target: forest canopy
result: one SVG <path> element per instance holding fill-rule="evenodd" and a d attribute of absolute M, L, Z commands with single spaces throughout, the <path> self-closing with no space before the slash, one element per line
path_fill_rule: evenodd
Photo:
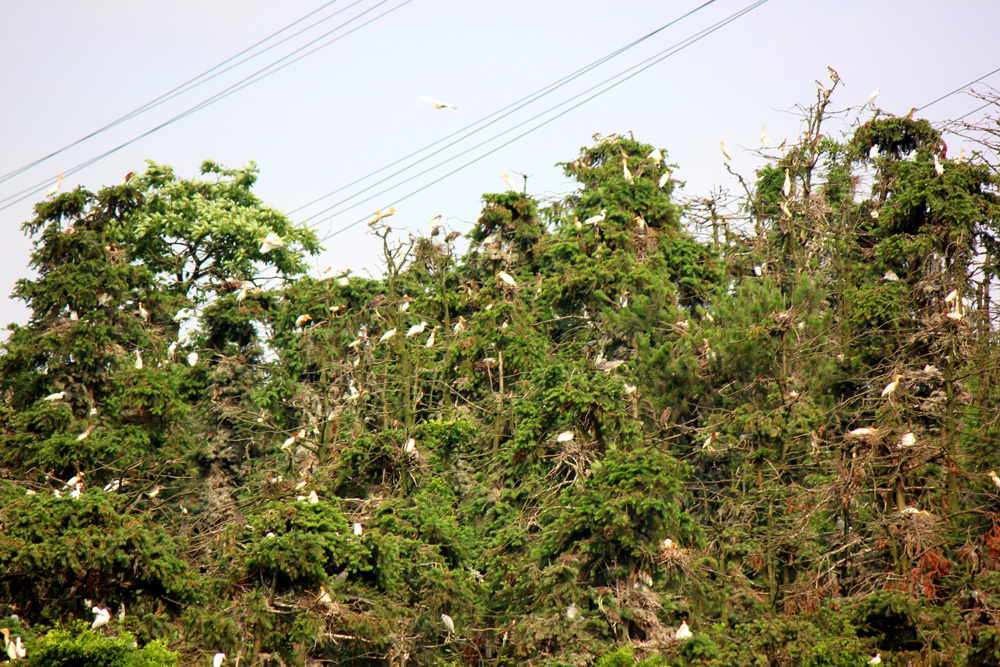
<path fill-rule="evenodd" d="M 204 162 L 200 178 L 184 179 L 157 163 L 118 186 L 68 192 L 39 203 L 23 230 L 34 239 L 33 278 L 19 280 L 13 295 L 31 307 L 30 322 L 12 329 L 0 352 L 0 610 L 6 619 L 8 652 L 22 645 L 29 665 L 206 665 L 220 652 L 223 665 L 568 665 L 857 666 L 874 659 L 897 665 L 993 665 L 1000 657 L 1000 405 L 997 284 L 1000 207 L 995 146 L 987 130 L 969 156 L 949 154 L 942 132 L 924 120 L 876 113 L 836 140 L 828 128 L 834 81 L 804 113 L 800 139 L 780 149 L 760 148 L 764 165 L 731 197 L 681 199 L 667 151 L 626 135 L 601 136 L 560 167 L 579 185 L 566 199 L 545 203 L 514 191 L 483 194 L 481 217 L 463 237 L 437 222 L 427 237 L 403 236 L 389 210 L 373 215 L 369 230 L 382 241 L 384 274 L 378 279 L 306 271 L 320 239 L 251 193 L 258 171 Z"/>

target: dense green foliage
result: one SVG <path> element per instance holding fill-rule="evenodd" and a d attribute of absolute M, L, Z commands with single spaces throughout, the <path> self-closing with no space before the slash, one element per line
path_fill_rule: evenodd
<path fill-rule="evenodd" d="M 926 121 L 877 116 L 838 142 L 821 133 L 828 95 L 807 113 L 804 136 L 760 171 L 741 205 L 744 225 L 710 205 L 711 235 L 695 233 L 696 210 L 677 204 L 665 157 L 632 138 L 605 137 L 563 166 L 580 190 L 547 208 L 514 191 L 487 195 L 463 256 L 451 236 L 401 240 L 384 217 L 370 226 L 384 244 L 383 279 L 302 275 L 318 239 L 251 195 L 256 170 L 203 165 L 204 180 L 184 180 L 155 163 L 127 183 L 93 193 L 80 189 L 39 204 L 25 230 L 35 237 L 34 280 L 20 280 L 14 294 L 33 309 L 30 323 L 13 329 L 0 357 L 0 610 L 36 665 L 207 665 L 218 650 L 243 665 L 588 665 L 843 666 L 864 664 L 878 652 L 886 665 L 988 665 L 1000 657 L 1000 491 L 986 472 L 1000 467 L 996 285 L 1000 177 L 983 158 L 949 160 L 939 134 Z M 112 622 L 91 631 L 92 605 L 111 610 Z M 272 232 L 286 244 L 265 254 L 259 241 Z M 683 620 L 695 636 L 674 638 Z"/>

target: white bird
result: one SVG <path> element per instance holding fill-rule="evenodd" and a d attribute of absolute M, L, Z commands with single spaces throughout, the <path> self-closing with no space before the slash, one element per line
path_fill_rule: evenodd
<path fill-rule="evenodd" d="M 10 640 L 9 628 L 0 628 L 0 633 L 2 633 L 4 637 L 4 643 L 7 654 L 11 662 L 17 660 L 16 644 Z"/>
<path fill-rule="evenodd" d="M 320 590 L 320 595 L 318 601 L 324 604 L 328 605 L 332 605 L 333 601 L 323 585 L 321 585 Z"/>
<path fill-rule="evenodd" d="M 765 126 L 762 124 L 761 129 L 760 142 L 764 148 L 768 148 L 770 145 L 770 138 L 766 133 Z"/>
<path fill-rule="evenodd" d="M 467 322 L 463 316 L 459 316 L 458 321 L 454 324 L 453 329 L 453 334 L 457 335 L 463 332 L 467 323 Z"/>
<path fill-rule="evenodd" d="M 142 302 L 139 303 L 138 311 L 143 320 L 148 322 L 150 319 L 150 315 L 147 309 L 145 309 Z"/>
<path fill-rule="evenodd" d="M 658 163 L 660 161 L 664 158 L 662 153 L 659 149 L 655 149 L 647 155 L 647 159 L 651 159 Z"/>
<path fill-rule="evenodd" d="M 868 155 L 869 159 L 874 159 L 878 156 L 879 152 L 879 148 L 878 144 L 873 144 L 870 149 Z"/>
<path fill-rule="evenodd" d="M 442 613 L 440 618 L 447 630 L 451 634 L 455 634 L 455 627 L 453 619 L 449 615 Z"/>
<path fill-rule="evenodd" d="M 515 281 L 509 274 L 504 271 L 501 271 L 495 275 L 502 282 L 511 287 L 516 287 L 517 285 Z"/>
<path fill-rule="evenodd" d="M 459 108 L 451 103 L 441 101 L 431 98 L 424 96 L 419 96 L 418 99 L 419 101 L 431 104 L 434 109 L 442 109 L 447 108 L 455 110 Z"/>
<path fill-rule="evenodd" d="M 425 344 L 425 348 L 430 348 L 434 346 L 435 342 L 435 332 L 440 327 L 435 326 L 432 331 Z"/>
<path fill-rule="evenodd" d="M 360 537 L 363 533 L 363 527 L 361 523 L 355 522 L 352 527 L 353 534 Z"/>
<path fill-rule="evenodd" d="M 877 429 L 872 428 L 868 427 L 862 427 L 851 430 L 848 434 L 849 436 L 858 437 L 865 437 L 877 434 Z"/>
<path fill-rule="evenodd" d="M 623 157 L 623 174 L 625 179 L 628 184 L 634 184 L 634 179 L 632 174 L 629 170 L 627 164 L 627 159 Z"/>
<path fill-rule="evenodd" d="M 911 432 L 908 432 L 902 436 L 900 442 L 898 446 L 899 448 L 910 447 L 914 445 L 916 441 L 915 435 Z"/>
<path fill-rule="evenodd" d="M 418 324 L 414 325 L 409 328 L 405 336 L 407 338 L 423 333 L 428 323 L 426 321 L 422 321 Z"/>
<path fill-rule="evenodd" d="M 881 664 L 882 660 L 881 661 L 880 653 L 877 652 L 868 662 L 869 665 L 877 665 Z"/>
<path fill-rule="evenodd" d="M 731 160 L 732 158 L 731 152 L 729 150 L 726 146 L 724 142 L 720 141 L 718 144 L 724 156 L 727 161 Z"/>
<path fill-rule="evenodd" d="M 785 168 L 785 175 L 782 190 L 784 196 L 788 197 L 790 192 L 791 184 L 789 172 L 789 169 Z"/>
<path fill-rule="evenodd" d="M 670 180 L 671 173 L 670 170 L 666 170 L 661 176 L 658 182 L 658 187 L 663 188 L 666 183 Z"/>
<path fill-rule="evenodd" d="M 899 280 L 898 275 L 894 271 L 890 270 L 883 275 L 883 280 L 890 282 L 894 282 Z"/>
<path fill-rule="evenodd" d="M 556 439 L 558 443 L 563 443 L 573 441 L 575 435 L 573 431 L 565 431 L 558 434 Z"/>
<path fill-rule="evenodd" d="M 397 329 L 393 328 L 383 333 L 378 342 L 381 343 L 385 342 L 393 338 L 396 334 L 396 330 Z"/>
<path fill-rule="evenodd" d="M 675 640 L 683 640 L 688 639 L 693 637 L 693 633 L 689 628 L 685 619 L 675 633 Z"/>
<path fill-rule="evenodd" d="M 933 155 L 934 167 L 937 176 L 942 176 L 944 172 L 944 169 L 938 158 L 937 154 Z"/>
<path fill-rule="evenodd" d="M 706 439 L 703 444 L 703 449 L 706 450 L 710 449 L 720 434 L 719 432 L 714 432 L 709 435 Z"/>
<path fill-rule="evenodd" d="M 110 612 L 106 609 L 94 606 L 91 611 L 95 614 L 95 618 L 92 624 L 92 629 L 96 629 L 104 626 L 108 624 L 111 618 Z"/>
<path fill-rule="evenodd" d="M 74 500 L 78 500 L 82 494 L 82 490 L 83 486 L 82 483 L 77 482 L 74 486 L 73 490 L 71 491 L 70 495 Z"/>
<path fill-rule="evenodd" d="M 266 254 L 274 249 L 285 247 L 285 242 L 279 236 L 272 232 L 268 232 L 265 237 L 257 240 L 262 244 L 259 250 L 260 254 Z"/>
<path fill-rule="evenodd" d="M 140 370 L 143 368 L 143 361 L 141 355 L 141 351 L 137 350 L 136 352 L 136 356 L 135 369 Z"/>
<path fill-rule="evenodd" d="M 83 432 L 77 436 L 76 441 L 78 442 L 82 441 L 88 437 L 91 433 L 95 425 L 91 425 Z"/>
<path fill-rule="evenodd" d="M 187 362 L 189 366 L 195 366 L 198 362 L 199 358 L 199 354 L 196 352 L 192 352 L 187 355 Z"/>
<path fill-rule="evenodd" d="M 584 220 L 584 224 L 592 225 L 596 225 L 602 222 L 606 219 L 606 214 L 607 212 L 605 208 L 602 208 L 600 214 L 590 217 Z"/>
<path fill-rule="evenodd" d="M 508 174 L 507 175 L 506 173 L 502 175 L 505 182 L 509 190 L 515 191 L 516 193 L 516 188 L 511 181 Z"/>
<path fill-rule="evenodd" d="M 188 308 L 182 308 L 177 312 L 173 318 L 173 322 L 180 322 L 184 320 L 189 319 L 194 313 Z"/>
<path fill-rule="evenodd" d="M 302 329 L 306 323 L 313 320 L 313 318 L 310 314 L 306 313 L 301 315 L 295 320 L 294 325 L 296 329 Z"/>
<path fill-rule="evenodd" d="M 411 437 L 406 442 L 403 449 L 404 453 L 411 455 L 415 455 L 417 452 L 415 439 Z"/>
<path fill-rule="evenodd" d="M 176 352 L 177 346 L 177 341 L 173 341 L 168 347 L 166 353 L 167 360 L 169 361 L 173 360 Z"/>
<path fill-rule="evenodd" d="M 318 504 L 319 500 L 317 493 L 313 490 L 308 494 L 307 500 L 309 504 Z"/>
<path fill-rule="evenodd" d="M 106 485 L 103 489 L 106 492 L 112 492 L 116 491 L 120 488 L 121 484 L 121 479 L 114 479 Z"/>
<path fill-rule="evenodd" d="M 47 396 L 42 400 L 46 401 L 53 401 L 60 400 L 65 397 L 65 391 L 59 391 L 61 392 L 54 393 Z"/>
<path fill-rule="evenodd" d="M 60 188 L 61 182 L 66 176 L 62 174 L 58 174 L 56 183 L 44 194 L 44 197 L 48 197 L 52 196 L 56 194 Z"/>
<path fill-rule="evenodd" d="M 247 296 L 248 292 L 246 285 L 244 284 L 239 291 L 236 296 L 236 301 L 238 305 L 242 305 L 245 300 Z"/>
<path fill-rule="evenodd" d="M 123 601 L 120 605 L 118 613 L 117 618 L 119 622 L 124 621 L 126 614 L 125 605 Z"/>
<path fill-rule="evenodd" d="M 1000 491 L 1000 477 L 998 477 L 995 471 L 990 471 L 988 474 L 997 490 Z"/>
<path fill-rule="evenodd" d="M 224 653 L 219 652 L 214 655 L 213 660 L 213 667 L 220 667 L 224 661 L 226 657 Z"/>
<path fill-rule="evenodd" d="M 897 389 L 899 380 L 902 376 L 900 374 L 896 374 L 891 382 L 885 386 L 881 393 L 881 397 L 885 398 L 889 396 Z"/>
<path fill-rule="evenodd" d="M 869 96 L 866 101 L 864 106 L 866 106 L 874 101 L 876 97 L 880 94 L 880 89 L 876 88 Z"/>
<path fill-rule="evenodd" d="M 945 302 L 949 304 L 957 299 L 958 295 L 957 289 L 953 289 L 952 291 L 947 294 L 945 298 Z"/>
<path fill-rule="evenodd" d="M 571 621 L 575 619 L 578 614 L 578 609 L 574 602 L 569 605 L 566 611 L 566 615 L 567 619 Z"/>
<path fill-rule="evenodd" d="M 17 636 L 14 644 L 15 648 L 15 652 L 17 656 L 17 659 L 24 659 L 26 656 L 26 650 L 23 644 L 20 636 Z"/>

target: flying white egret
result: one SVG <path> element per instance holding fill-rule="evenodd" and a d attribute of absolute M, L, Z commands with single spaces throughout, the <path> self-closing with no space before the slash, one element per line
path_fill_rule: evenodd
<path fill-rule="evenodd" d="M 196 352 L 192 352 L 187 355 L 187 361 L 188 365 L 193 367 L 198 363 L 199 359 L 199 354 Z"/>
<path fill-rule="evenodd" d="M 383 333 L 378 342 L 381 343 L 385 342 L 393 338 L 396 334 L 396 330 L 397 329 L 393 328 Z"/>
<path fill-rule="evenodd" d="M 352 527 L 353 534 L 359 537 L 363 535 L 363 527 L 361 523 L 355 522 Z"/>
<path fill-rule="evenodd" d="M 62 174 L 58 174 L 56 183 L 49 189 L 45 192 L 44 197 L 48 197 L 52 196 L 56 194 L 60 188 L 61 182 L 66 176 Z"/>
<path fill-rule="evenodd" d="M 141 355 L 141 351 L 137 350 L 136 355 L 135 369 L 140 371 L 143 367 L 143 360 Z"/>
<path fill-rule="evenodd" d="M 262 244 L 259 250 L 260 254 L 266 254 L 274 249 L 285 247 L 285 241 L 272 232 L 268 232 L 265 237 L 257 240 Z"/>
<path fill-rule="evenodd" d="M 53 401 L 60 400 L 65 397 L 65 391 L 61 391 L 49 395 L 44 398 L 43 401 Z"/>
<path fill-rule="evenodd" d="M 878 651 L 868 662 L 869 665 L 877 665 L 881 664 L 882 660 Z"/>
<path fill-rule="evenodd" d="M 108 624 L 111 618 L 111 614 L 107 609 L 96 606 L 92 607 L 92 613 L 95 613 L 95 618 L 92 624 L 92 629 L 96 629 L 104 626 Z"/>
<path fill-rule="evenodd" d="M 718 144 L 724 156 L 727 161 L 731 160 L 732 158 L 731 152 L 729 150 L 726 146 L 724 142 L 720 141 Z"/>
<path fill-rule="evenodd" d="M 455 627 L 453 619 L 449 615 L 442 613 L 440 618 L 447 630 L 451 634 L 455 634 Z"/>
<path fill-rule="evenodd" d="M 898 388 L 898 383 L 902 376 L 901 374 L 895 374 L 893 380 L 888 384 L 884 388 L 881 393 L 881 397 L 885 398 L 891 395 Z"/>
<path fill-rule="evenodd" d="M 220 667 L 226 658 L 225 654 L 221 652 L 217 652 L 213 658 L 213 667 Z"/>
<path fill-rule="evenodd" d="M 1000 477 L 997 476 L 996 472 L 991 470 L 988 474 L 997 490 L 1000 491 Z"/>
<path fill-rule="evenodd" d="M 866 106 L 874 101 L 876 97 L 880 94 L 880 89 L 876 88 L 869 96 L 866 101 L 864 106 Z"/>
<path fill-rule="evenodd" d="M 604 221 L 606 217 L 607 212 L 605 208 L 602 208 L 600 214 L 590 217 L 584 220 L 584 224 L 592 225 L 596 225 Z"/>
<path fill-rule="evenodd" d="M 498 279 L 507 285 L 511 287 L 516 287 L 517 285 L 515 281 L 509 274 L 504 271 L 501 271 L 495 275 Z"/>
<path fill-rule="evenodd" d="M 407 330 L 405 337 L 408 338 L 423 333 L 428 323 L 425 321 L 421 321 L 420 323 L 412 326 Z"/>
<path fill-rule="evenodd" d="M 569 442 L 574 440 L 575 435 L 573 431 L 565 431 L 558 434 L 556 439 L 558 443 L 562 443 Z"/>
<path fill-rule="evenodd" d="M 934 164 L 934 168 L 937 176 L 942 176 L 944 172 L 943 166 L 940 162 L 938 156 L 935 154 L 933 157 Z"/>
<path fill-rule="evenodd" d="M 423 96 L 419 96 L 418 99 L 419 101 L 431 104 L 434 109 L 442 109 L 447 108 L 457 110 L 458 107 L 450 103 L 437 100 L 429 97 Z"/>
<path fill-rule="evenodd" d="M 694 637 L 693 634 L 686 622 L 685 619 L 675 633 L 675 639 L 680 641 Z"/>

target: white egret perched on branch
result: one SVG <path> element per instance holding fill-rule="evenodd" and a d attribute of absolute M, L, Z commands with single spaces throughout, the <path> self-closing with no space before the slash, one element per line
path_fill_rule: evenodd
<path fill-rule="evenodd" d="M 718 144 L 726 160 L 728 161 L 732 159 L 731 153 L 722 140 Z"/>
<path fill-rule="evenodd" d="M 431 104 L 434 109 L 439 109 L 450 108 L 448 109 L 458 110 L 458 107 L 450 103 L 441 101 L 431 98 L 424 96 L 419 96 L 418 99 L 419 101 Z"/>
<path fill-rule="evenodd" d="M 866 101 L 864 106 L 866 106 L 874 101 L 876 97 L 880 94 L 880 89 L 876 88 L 869 96 Z"/>
<path fill-rule="evenodd" d="M 879 652 L 877 652 L 868 662 L 869 665 L 880 665 L 882 661 Z"/>
<path fill-rule="evenodd" d="M 173 318 L 173 322 L 180 322 L 190 318 L 194 314 L 190 308 L 181 308 L 175 315 Z"/>
<path fill-rule="evenodd" d="M 761 131 L 760 140 L 762 147 L 767 148 L 770 146 L 770 139 L 766 132 L 764 125 L 761 125 Z"/>
<path fill-rule="evenodd" d="M 49 395 L 44 398 L 43 401 L 53 401 L 60 400 L 65 397 L 65 391 L 61 391 Z"/>
<path fill-rule="evenodd" d="M 605 208 L 602 208 L 600 214 L 590 217 L 584 220 L 584 224 L 591 225 L 596 225 L 604 221 L 606 217 L 607 212 Z"/>
<path fill-rule="evenodd" d="M 62 174 L 58 174 L 56 183 L 44 194 L 44 197 L 48 197 L 52 196 L 56 194 L 60 188 L 61 182 L 66 176 Z"/>
<path fill-rule="evenodd" d="M 455 634 L 455 627 L 453 619 L 449 615 L 442 613 L 440 618 L 445 627 L 450 634 Z"/>
<path fill-rule="evenodd" d="M 892 393 L 894 393 L 898 386 L 899 381 L 903 375 L 899 374 L 895 374 L 893 380 L 888 384 L 884 388 L 881 393 L 881 397 L 884 398 L 891 396 Z"/>
<path fill-rule="evenodd" d="M 509 190 L 514 191 L 518 191 L 511 181 L 508 174 L 504 173 L 506 174 L 503 174 L 503 178 Z"/>
<path fill-rule="evenodd" d="M 359 537 L 363 535 L 363 527 L 361 523 L 355 522 L 352 527 L 353 534 Z"/>
<path fill-rule="evenodd" d="M 991 470 L 988 474 L 997 490 L 1000 491 L 1000 477 L 997 476 L 996 472 Z"/>
<path fill-rule="evenodd" d="M 92 624 L 92 629 L 96 629 L 104 626 L 108 624 L 111 618 L 110 612 L 107 609 L 94 606 L 91 612 L 95 614 L 95 618 Z"/>
<path fill-rule="evenodd" d="M 782 190 L 784 196 L 787 197 L 789 196 L 791 185 L 790 177 L 788 168 L 786 168 Z"/>
<path fill-rule="evenodd" d="M 378 342 L 381 343 L 388 341 L 393 338 L 396 334 L 396 330 L 397 329 L 393 328 L 383 333 Z"/>
<path fill-rule="evenodd" d="M 507 285 L 511 287 L 516 287 L 517 285 L 515 281 L 509 274 L 504 271 L 500 271 L 496 276 L 500 281 Z"/>
<path fill-rule="evenodd" d="M 187 361 L 188 365 L 193 367 L 198 363 L 199 359 L 199 354 L 193 351 L 187 355 Z"/>
<path fill-rule="evenodd" d="M 226 658 L 225 654 L 221 652 L 217 652 L 213 658 L 213 667 L 220 667 Z"/>
<path fill-rule="evenodd" d="M 622 163 L 623 161 L 623 173 L 625 181 L 630 184 L 634 184 L 634 179 L 632 174 L 629 170 L 627 164 L 627 159 L 623 157 Z"/>
<path fill-rule="evenodd" d="M 141 351 L 137 350 L 136 353 L 136 361 L 134 366 L 136 370 L 141 370 L 143 367 L 143 360 L 141 355 Z"/>
<path fill-rule="evenodd" d="M 683 640 L 688 639 L 693 637 L 693 634 L 686 622 L 685 619 L 675 633 L 675 640 Z"/>
<path fill-rule="evenodd" d="M 279 236 L 272 232 L 268 232 L 265 237 L 258 239 L 261 244 L 259 251 L 262 254 L 266 254 L 274 249 L 285 247 L 285 242 Z"/>
<path fill-rule="evenodd" d="M 944 172 L 944 168 L 940 162 L 938 157 L 936 154 L 933 156 L 934 168 L 937 176 L 942 176 Z"/>
<path fill-rule="evenodd" d="M 422 321 L 418 324 L 414 325 L 409 328 L 405 336 L 407 338 L 423 333 L 428 323 L 426 321 Z"/>
<path fill-rule="evenodd" d="M 4 637 L 4 643 L 7 654 L 11 662 L 16 661 L 18 657 L 15 643 L 10 641 L 10 634 L 8 628 L 0 628 L 0 633 L 2 633 Z"/>
<path fill-rule="evenodd" d="M 575 435 L 573 431 L 565 431 L 558 434 L 556 439 L 558 443 L 562 443 L 569 442 L 574 440 Z"/>
<path fill-rule="evenodd" d="M 908 432 L 902 436 L 900 442 L 897 446 L 897 448 L 901 448 L 910 447 L 914 445 L 916 441 L 915 435 L 911 432 Z"/>

